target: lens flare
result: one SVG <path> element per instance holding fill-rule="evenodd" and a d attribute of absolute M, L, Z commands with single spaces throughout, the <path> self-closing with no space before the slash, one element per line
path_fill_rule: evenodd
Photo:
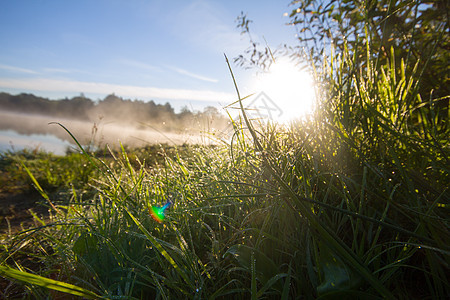
<path fill-rule="evenodd" d="M 169 200 L 165 205 L 161 207 L 153 206 L 149 208 L 149 212 L 152 218 L 159 223 L 161 223 L 164 221 L 165 217 L 165 211 L 171 204 L 171 202 Z"/>

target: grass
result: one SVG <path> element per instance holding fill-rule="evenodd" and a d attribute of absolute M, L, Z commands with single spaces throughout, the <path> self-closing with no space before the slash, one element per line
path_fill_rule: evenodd
<path fill-rule="evenodd" d="M 36 226 L 2 239 L 0 274 L 5 277 L 3 298 L 56 298 L 62 292 L 75 296 L 123 299 L 204 299 L 247 298 L 300 299 L 359 298 L 363 299 L 394 298 L 437 299 L 450 294 L 449 273 L 449 141 L 448 107 L 436 104 L 446 99 L 422 99 L 416 88 L 420 81 L 420 66 L 411 74 L 405 74 L 404 62 L 392 59 L 377 69 L 371 67 L 374 59 L 368 52 L 366 71 L 361 73 L 354 56 L 344 53 L 330 58 L 315 76 L 323 85 L 318 92 L 320 100 L 313 117 L 289 125 L 263 124 L 248 119 L 245 110 L 245 97 L 241 99 L 237 86 L 241 117 L 233 120 L 234 132 L 230 143 L 213 146 L 152 147 L 145 149 L 73 154 L 61 158 L 46 154 L 6 153 L 1 158 L 3 180 L 23 187 L 35 184 L 50 209 L 48 221 L 35 216 Z M 149 207 L 163 205 L 169 199 L 173 203 L 161 225 L 149 215 Z"/>

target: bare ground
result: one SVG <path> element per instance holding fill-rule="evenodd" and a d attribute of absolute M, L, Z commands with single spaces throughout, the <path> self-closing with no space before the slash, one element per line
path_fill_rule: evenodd
<path fill-rule="evenodd" d="M 42 205 L 42 197 L 36 192 L 30 192 L 22 193 L 0 193 L 0 235 L 7 234 L 13 234 L 30 227 L 34 225 L 33 217 L 30 212 L 30 209 L 39 216 L 45 219 L 48 215 L 48 209 Z"/>

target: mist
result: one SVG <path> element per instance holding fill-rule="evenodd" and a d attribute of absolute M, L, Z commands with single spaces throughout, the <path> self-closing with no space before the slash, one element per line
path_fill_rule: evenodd
<path fill-rule="evenodd" d="M 109 117 L 99 117 L 97 121 L 87 121 L 64 118 L 52 117 L 33 114 L 27 114 L 14 112 L 0 111 L 0 130 L 12 130 L 22 135 L 30 135 L 34 134 L 45 135 L 52 135 L 75 146 L 75 143 L 69 134 L 60 126 L 50 122 L 56 122 L 65 126 L 75 137 L 82 145 L 90 145 L 99 148 L 107 144 L 113 148 L 119 147 L 121 143 L 129 147 L 142 147 L 151 144 L 162 144 L 179 145 L 184 143 L 195 144 L 201 143 L 206 144 L 214 143 L 214 140 L 205 136 L 205 132 L 220 131 L 220 128 L 214 128 L 214 125 L 225 128 L 226 123 L 222 122 L 218 122 L 192 119 L 190 123 L 185 122 L 176 128 L 174 125 L 174 120 L 147 122 L 133 121 L 129 119 L 122 120 Z"/>
<path fill-rule="evenodd" d="M 214 107 L 206 107 L 203 112 L 191 112 L 186 106 L 177 114 L 170 104 L 157 104 L 152 101 L 126 100 L 112 94 L 101 100 L 95 102 L 82 95 L 71 99 L 51 100 L 29 94 L 12 95 L 0 92 L 0 130 L 12 130 L 22 135 L 50 135 L 75 145 L 71 136 L 60 126 L 53 123 L 60 123 L 68 129 L 82 145 L 89 145 L 99 148 L 107 144 L 111 147 L 118 147 L 121 143 L 129 147 L 140 147 L 152 144 L 203 144 L 214 143 L 211 139 L 205 136 L 205 133 L 215 133 L 216 138 L 229 127 L 229 120 Z"/>

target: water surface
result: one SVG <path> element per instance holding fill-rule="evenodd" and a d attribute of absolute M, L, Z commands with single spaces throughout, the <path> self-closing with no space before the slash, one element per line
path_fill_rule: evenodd
<path fill-rule="evenodd" d="M 0 130 L 0 152 L 9 151 L 16 151 L 25 149 L 34 150 L 43 150 L 48 152 L 52 152 L 58 155 L 64 155 L 67 148 L 73 146 L 68 142 L 60 139 L 53 135 L 49 134 L 34 134 L 26 135 L 18 133 L 12 130 Z"/>
<path fill-rule="evenodd" d="M 40 149 L 60 155 L 64 154 L 67 148 L 77 146 L 72 138 L 61 126 L 49 123 L 54 122 L 58 122 L 64 125 L 75 137 L 81 145 L 93 145 L 97 147 L 101 147 L 107 144 L 112 148 L 119 147 L 120 143 L 132 147 L 142 147 L 151 144 L 172 144 L 195 143 L 206 143 L 211 142 L 201 136 L 199 132 L 195 133 L 187 130 L 183 131 L 169 131 L 165 132 L 163 129 L 164 124 L 159 124 L 159 130 L 154 126 L 146 125 L 141 123 L 137 124 L 125 124 L 118 121 L 110 120 L 101 120 L 98 122 L 92 122 L 51 117 L 47 116 L 23 114 L 12 112 L 0 111 L 0 151 L 28 149 L 33 150 Z"/>

